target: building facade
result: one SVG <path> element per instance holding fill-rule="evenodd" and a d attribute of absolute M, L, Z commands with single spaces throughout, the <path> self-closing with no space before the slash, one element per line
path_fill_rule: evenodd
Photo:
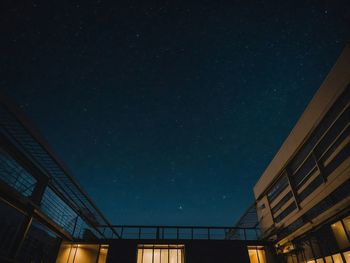
<path fill-rule="evenodd" d="M 350 127 L 350 47 L 347 46 L 335 64 L 287 138 L 255 186 L 254 191 L 257 211 L 263 238 L 274 243 L 281 262 L 350 262 Z"/>

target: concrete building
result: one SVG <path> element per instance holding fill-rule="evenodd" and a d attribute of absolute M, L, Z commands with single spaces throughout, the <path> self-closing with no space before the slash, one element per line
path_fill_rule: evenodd
<path fill-rule="evenodd" d="M 350 262 L 350 135 L 350 47 L 347 46 L 296 124 L 263 174 L 254 187 L 254 191 L 258 216 L 262 232 L 262 238 L 274 242 L 281 257 L 290 262 L 331 262 Z"/>

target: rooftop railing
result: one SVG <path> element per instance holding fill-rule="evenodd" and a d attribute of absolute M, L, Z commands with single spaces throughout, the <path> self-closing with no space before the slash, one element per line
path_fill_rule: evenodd
<path fill-rule="evenodd" d="M 157 240 L 259 240 L 260 232 L 258 228 L 223 227 L 203 226 L 150 226 L 116 225 L 111 225 L 112 229 L 120 236 L 116 236 L 113 231 L 110 230 L 110 226 L 101 226 L 100 230 L 107 239 L 131 239 L 144 240 L 148 239 Z"/>

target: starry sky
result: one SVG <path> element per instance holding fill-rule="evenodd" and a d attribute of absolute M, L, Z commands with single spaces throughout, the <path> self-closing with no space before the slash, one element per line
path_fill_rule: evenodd
<path fill-rule="evenodd" d="M 0 11 L 1 42 L 0 88 L 12 97 L 36 124 L 41 132 L 109 220 L 115 224 L 188 225 L 232 225 L 253 201 L 252 188 L 290 131 L 350 38 L 350 1 L 342 1 L 110 1 L 100 0 L 62 1 L 2 1 Z"/>

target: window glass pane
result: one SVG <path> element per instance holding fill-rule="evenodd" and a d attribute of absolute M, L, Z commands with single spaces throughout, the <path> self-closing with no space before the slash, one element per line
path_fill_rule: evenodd
<path fill-rule="evenodd" d="M 275 213 L 285 204 L 289 201 L 292 196 L 292 192 L 290 190 L 271 210 L 274 214 Z"/>
<path fill-rule="evenodd" d="M 137 256 L 137 263 L 142 263 L 142 257 L 143 249 L 138 249 Z"/>
<path fill-rule="evenodd" d="M 63 243 L 60 248 L 56 261 L 56 263 L 97 263 L 95 262 L 101 263 L 105 263 L 108 250 L 105 246 L 103 251 L 102 249 L 102 255 L 103 256 L 99 257 L 99 245 L 91 244 L 71 244 Z M 42 261 L 45 262 L 52 262 L 50 261 Z M 34 262 L 39 262 L 38 260 Z"/>
<path fill-rule="evenodd" d="M 336 255 L 332 255 L 333 261 L 335 263 L 343 263 L 343 262 L 342 258 L 340 254 L 334 254 Z"/>
<path fill-rule="evenodd" d="M 346 263 L 350 263 L 350 251 L 346 251 L 348 252 L 344 252 L 343 255 L 345 259 Z"/>
<path fill-rule="evenodd" d="M 153 262 L 154 263 L 160 263 L 160 255 L 161 257 L 160 253 L 160 249 L 154 249 Z"/>
<path fill-rule="evenodd" d="M 175 263 L 179 262 L 177 260 L 177 249 L 170 249 L 169 252 L 170 253 L 169 256 L 169 263 Z"/>
<path fill-rule="evenodd" d="M 257 251 L 259 259 L 259 261 L 260 263 L 264 263 L 266 262 L 265 251 L 262 249 L 258 249 Z"/>
<path fill-rule="evenodd" d="M 325 263 L 333 263 L 332 258 L 331 256 L 327 256 L 329 257 L 325 257 Z"/>
<path fill-rule="evenodd" d="M 183 253 L 184 245 L 166 245 L 162 244 L 156 245 L 151 245 L 145 244 L 147 245 L 139 245 L 137 256 L 137 263 L 183 263 L 184 261 Z M 143 250 L 143 255 L 142 253 Z"/>
<path fill-rule="evenodd" d="M 267 194 L 269 202 L 271 202 L 289 185 L 287 176 L 284 175 L 284 176 L 279 179 L 272 187 Z"/>
<path fill-rule="evenodd" d="M 339 246 L 341 248 L 345 248 L 349 246 L 350 245 L 344 229 L 342 225 L 341 221 L 339 221 L 331 225 L 332 230 Z"/>
<path fill-rule="evenodd" d="M 98 261 L 98 263 L 106 263 L 108 251 L 108 245 L 102 245 L 100 249 Z"/>
<path fill-rule="evenodd" d="M 344 217 L 343 221 L 345 228 L 348 234 L 350 235 L 350 216 L 349 216 L 345 218 Z"/>
<path fill-rule="evenodd" d="M 153 249 L 144 249 L 143 252 L 143 262 L 141 263 L 152 263 L 152 259 Z"/>
<path fill-rule="evenodd" d="M 248 247 L 248 254 L 250 259 L 250 263 L 266 263 L 265 251 L 264 251 L 263 247 Z"/>
<path fill-rule="evenodd" d="M 320 259 L 318 259 L 317 258 L 316 263 L 324 263 L 324 261 L 321 257 Z"/>
<path fill-rule="evenodd" d="M 169 252 L 168 254 L 168 249 L 161 249 L 161 263 L 168 263 L 168 256 Z"/>
<path fill-rule="evenodd" d="M 292 203 L 282 212 L 276 217 L 275 218 L 275 222 L 278 223 L 281 221 L 297 208 L 296 203 L 294 202 Z"/>
<path fill-rule="evenodd" d="M 259 263 L 258 259 L 258 255 L 256 249 L 249 249 L 248 252 L 250 260 L 250 263 Z"/>

